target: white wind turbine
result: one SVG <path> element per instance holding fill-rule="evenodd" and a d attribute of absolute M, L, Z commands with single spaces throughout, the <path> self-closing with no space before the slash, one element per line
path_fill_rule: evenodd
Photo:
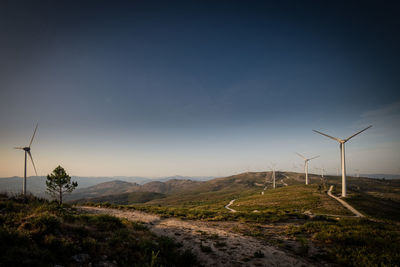
<path fill-rule="evenodd" d="M 276 186 L 276 182 L 275 171 L 276 164 L 272 164 L 271 163 L 270 168 L 272 171 L 273 189 L 274 188 L 275 190 Z"/>
<path fill-rule="evenodd" d="M 300 154 L 296 152 L 296 154 L 300 156 L 300 157 L 304 159 L 304 169 L 306 178 L 305 180 L 305 184 L 308 185 L 308 162 L 311 160 L 319 157 L 319 155 L 311 158 L 307 158 Z"/>
<path fill-rule="evenodd" d="M 372 127 L 372 125 L 371 125 L 360 131 L 345 139 L 342 139 L 330 136 L 324 133 L 320 132 L 316 130 L 312 130 L 315 132 L 325 136 L 336 141 L 340 143 L 341 158 L 342 176 L 342 197 L 346 197 L 347 196 L 346 187 L 346 176 L 345 157 L 345 143 L 357 135 Z"/>
<path fill-rule="evenodd" d="M 37 123 L 32 137 L 28 146 L 26 147 L 15 147 L 15 149 L 20 149 L 25 151 L 25 156 L 24 171 L 23 190 L 23 194 L 26 195 L 26 186 L 27 168 L 27 154 L 28 154 L 32 162 L 35 171 L 36 177 L 37 175 L 37 174 L 35 166 L 31 153 L 31 145 L 35 136 L 38 125 Z"/>

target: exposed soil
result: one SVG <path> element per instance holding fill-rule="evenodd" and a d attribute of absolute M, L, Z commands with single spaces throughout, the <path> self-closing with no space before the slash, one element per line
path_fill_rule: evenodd
<path fill-rule="evenodd" d="M 232 212 L 236 212 L 237 211 L 229 207 L 234 203 L 235 199 L 232 200 L 224 207 L 227 209 Z"/>
<path fill-rule="evenodd" d="M 184 249 L 189 249 L 197 256 L 200 263 L 205 266 L 312 266 L 319 265 L 301 257 L 290 253 L 274 246 L 264 240 L 246 235 L 239 234 L 240 230 L 233 232 L 234 228 L 240 228 L 240 223 L 236 222 L 216 222 L 194 221 L 185 221 L 174 218 L 162 218 L 157 215 L 140 212 L 92 207 L 80 207 L 81 210 L 92 213 L 107 214 L 134 221 L 140 221 L 146 223 L 152 232 L 158 235 L 167 236 L 173 238 L 178 242 L 182 243 Z M 269 232 L 279 231 L 279 226 L 272 226 L 264 225 L 257 227 Z M 286 245 L 290 245 L 292 241 L 288 240 Z"/>

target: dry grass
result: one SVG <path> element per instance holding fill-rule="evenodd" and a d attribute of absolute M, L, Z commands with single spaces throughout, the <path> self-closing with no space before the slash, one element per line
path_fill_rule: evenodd
<path fill-rule="evenodd" d="M 258 194 L 238 199 L 231 207 L 239 211 L 250 211 L 257 210 L 261 212 L 274 209 L 280 210 L 284 210 L 288 212 L 301 212 L 310 211 L 315 214 L 352 215 L 349 211 L 343 207 L 336 201 L 327 196 L 323 190 L 318 191 L 318 185 L 292 185 L 294 186 L 283 187 L 275 189 L 266 190 L 264 195 Z"/>

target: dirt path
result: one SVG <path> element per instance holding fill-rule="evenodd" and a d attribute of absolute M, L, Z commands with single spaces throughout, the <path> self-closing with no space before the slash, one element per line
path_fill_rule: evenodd
<path fill-rule="evenodd" d="M 197 256 L 201 264 L 205 266 L 313 266 L 313 264 L 303 259 L 273 247 L 258 239 L 230 232 L 218 226 L 218 222 L 184 221 L 173 218 L 163 219 L 156 215 L 135 211 L 127 211 L 111 209 L 91 207 L 80 207 L 81 210 L 92 213 L 107 214 L 134 221 L 141 221 L 146 223 L 152 232 L 156 234 L 170 237 L 183 244 L 183 248 L 192 250 Z M 255 257 L 256 251 L 260 257 Z"/>
<path fill-rule="evenodd" d="M 237 211 L 229 207 L 234 203 L 234 202 L 236 199 L 234 199 L 230 201 L 225 207 L 227 209 L 232 212 L 236 212 Z"/>
<path fill-rule="evenodd" d="M 331 185 L 327 193 L 328 195 L 329 196 L 333 198 L 339 202 L 345 207 L 353 213 L 357 217 L 364 217 L 364 215 L 362 214 L 354 208 L 349 204 L 343 200 L 338 197 L 334 196 L 331 191 L 332 191 L 333 187 L 333 185 Z"/>
<path fill-rule="evenodd" d="M 281 181 L 284 186 L 288 186 L 288 185 L 285 181 L 284 183 L 284 179 L 290 178 L 285 174 L 282 174 L 286 177 L 281 180 Z"/>

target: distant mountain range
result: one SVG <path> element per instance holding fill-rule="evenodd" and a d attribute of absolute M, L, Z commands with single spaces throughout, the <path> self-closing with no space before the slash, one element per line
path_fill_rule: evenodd
<path fill-rule="evenodd" d="M 136 196 L 144 194 L 132 194 L 135 193 L 141 193 L 148 192 L 155 193 L 158 198 L 162 195 L 174 193 L 186 190 L 194 186 L 203 183 L 200 181 L 171 179 L 164 182 L 158 181 L 154 181 L 141 185 L 137 183 L 133 183 L 117 180 L 109 182 L 101 183 L 90 187 L 78 189 L 71 194 L 64 197 L 68 201 L 72 201 L 82 199 L 98 199 L 105 196 L 114 195 L 121 195 L 126 194 L 126 197 L 135 195 Z"/>
<path fill-rule="evenodd" d="M 363 174 L 361 175 L 360 173 L 360 176 L 365 177 L 379 179 L 385 178 L 386 179 L 400 179 L 400 174 Z"/>
<path fill-rule="evenodd" d="M 268 190 L 272 188 L 272 172 L 247 172 L 227 177 L 217 178 L 206 181 L 179 180 L 173 179 L 165 182 L 155 181 L 140 185 L 136 183 L 130 183 L 119 181 L 114 181 L 100 184 L 79 190 L 67 197 L 69 201 L 84 203 L 85 202 L 107 202 L 117 204 L 138 204 L 158 206 L 176 206 L 187 205 L 190 207 L 197 207 L 202 203 L 205 205 L 211 205 L 217 201 L 221 201 L 220 206 L 226 205 L 230 200 L 235 199 L 244 194 L 258 195 L 264 190 Z M 348 189 L 352 192 L 369 192 L 373 190 L 387 191 L 390 198 L 396 198 L 396 189 L 400 183 L 400 179 L 387 179 L 383 180 L 381 175 L 379 179 L 363 177 L 359 178 L 350 176 L 348 178 Z M 303 173 L 287 172 L 276 172 L 276 179 L 277 187 L 304 185 L 305 178 Z M 341 177 L 333 176 L 326 176 L 326 181 L 329 185 L 333 185 L 338 188 L 341 184 Z M 309 183 L 314 184 L 322 185 L 324 181 L 320 175 L 313 174 L 309 174 Z"/>
<path fill-rule="evenodd" d="M 90 187 L 77 190 L 71 195 L 66 196 L 66 201 L 79 202 L 108 202 L 118 204 L 148 203 L 158 201 L 157 203 L 180 203 L 184 200 L 188 201 L 193 204 L 201 200 L 207 200 L 211 196 L 214 198 L 222 198 L 248 190 L 262 190 L 265 186 L 265 181 L 271 181 L 271 172 L 246 172 L 248 173 L 239 174 L 227 177 L 213 179 L 206 181 L 198 181 L 178 179 L 172 179 L 165 182 L 155 181 L 141 185 L 134 183 L 129 183 L 118 181 L 107 182 Z M 304 178 L 298 173 L 278 172 L 276 176 L 278 182 L 283 179 L 289 183 L 294 183 L 296 184 L 303 183 Z M 314 175 L 314 179 L 321 180 L 319 178 Z"/>
<path fill-rule="evenodd" d="M 92 186 L 102 183 L 110 182 L 116 180 L 129 183 L 134 183 L 140 185 L 147 183 L 156 181 L 161 182 L 165 182 L 171 180 L 184 180 L 201 181 L 205 181 L 215 178 L 213 177 L 199 177 L 181 176 L 177 175 L 177 176 L 154 178 L 139 177 L 135 176 L 131 177 L 124 176 L 102 177 L 86 177 L 74 176 L 70 179 L 78 182 L 78 189 L 86 188 Z M 29 192 L 35 195 L 45 197 L 46 186 L 45 183 L 46 177 L 42 176 L 31 176 L 27 178 L 27 188 Z M 15 176 L 16 177 L 0 178 L 0 192 L 17 193 L 21 192 L 23 179 L 24 178 Z"/>

